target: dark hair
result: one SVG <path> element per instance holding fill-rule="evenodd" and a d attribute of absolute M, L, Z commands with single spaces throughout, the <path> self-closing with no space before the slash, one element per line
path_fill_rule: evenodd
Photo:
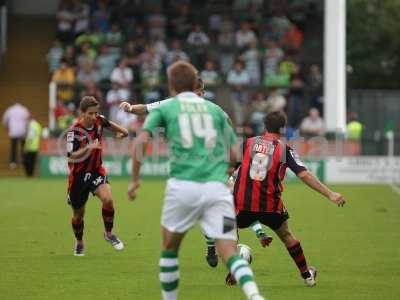
<path fill-rule="evenodd" d="M 286 126 L 287 120 L 286 114 L 285 113 L 280 111 L 278 111 L 274 112 L 268 113 L 264 119 L 264 122 L 265 128 L 268 132 L 273 133 L 280 134 L 282 129 Z"/>
<path fill-rule="evenodd" d="M 84 96 L 80 102 L 79 107 L 80 111 L 84 113 L 86 112 L 89 107 L 99 106 L 99 102 L 94 98 L 96 97 L 90 96 Z"/>
<path fill-rule="evenodd" d="M 197 74 L 198 72 L 196 68 L 191 64 L 187 62 L 183 61 L 177 61 L 170 66 L 167 71 L 168 75 L 168 80 L 170 88 L 171 88 L 177 93 L 188 91 L 194 91 L 197 85 L 198 78 Z"/>

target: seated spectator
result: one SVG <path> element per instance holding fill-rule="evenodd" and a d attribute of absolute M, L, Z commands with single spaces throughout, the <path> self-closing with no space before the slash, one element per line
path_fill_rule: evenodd
<path fill-rule="evenodd" d="M 67 84 L 69 85 L 75 83 L 75 74 L 73 69 L 68 66 L 66 60 L 62 59 L 60 63 L 60 67 L 53 73 L 52 80 L 58 84 Z"/>
<path fill-rule="evenodd" d="M 120 49 L 123 43 L 123 35 L 117 23 L 115 23 L 111 25 L 111 27 L 110 31 L 105 34 L 104 41 L 106 43 L 109 45 L 111 53 L 116 54 L 120 54 Z"/>
<path fill-rule="evenodd" d="M 278 40 L 276 41 L 281 42 L 285 33 L 289 28 L 291 23 L 290 22 L 288 18 L 283 14 L 282 10 L 279 10 L 271 19 L 269 24 L 271 28 L 275 28 L 275 32 Z"/>
<path fill-rule="evenodd" d="M 85 96 L 92 96 L 96 98 L 101 104 L 103 100 L 103 94 L 97 85 L 96 82 L 92 81 L 87 81 L 89 82 L 86 82 L 84 89 L 81 93 L 80 97 L 82 98 Z"/>
<path fill-rule="evenodd" d="M 84 33 L 80 35 L 75 39 L 75 43 L 77 46 L 81 46 L 83 44 L 89 44 L 91 48 L 92 47 L 95 48 L 99 46 L 102 41 L 102 35 L 94 32 L 89 29 L 87 29 Z"/>
<path fill-rule="evenodd" d="M 115 121 L 116 121 L 117 117 L 117 114 L 119 110 L 119 104 L 123 101 L 129 101 L 130 95 L 130 91 L 122 86 L 115 82 L 113 82 L 111 86 L 111 88 L 107 93 L 106 98 L 106 102 L 109 109 L 109 119 Z"/>
<path fill-rule="evenodd" d="M 57 98 L 64 103 L 72 100 L 75 94 L 74 88 L 72 86 L 75 82 L 75 73 L 73 68 L 69 67 L 64 59 L 62 59 L 60 64 L 60 68 L 53 73 L 52 80 L 57 83 Z"/>
<path fill-rule="evenodd" d="M 102 81 L 109 80 L 111 72 L 112 72 L 116 64 L 117 57 L 109 52 L 108 45 L 104 44 L 105 45 L 102 45 L 99 51 L 99 54 L 96 59 L 95 64 L 99 72 L 100 77 L 100 81 Z"/>
<path fill-rule="evenodd" d="M 65 106 L 62 106 L 62 114 L 57 117 L 57 126 L 58 130 L 62 131 L 66 130 L 75 122 L 76 118 L 75 113 L 76 109 L 74 104 L 72 103 L 71 103 Z"/>
<path fill-rule="evenodd" d="M 209 32 L 213 40 L 215 40 L 217 37 L 218 33 L 220 30 L 222 23 L 222 16 L 218 13 L 214 13 L 212 14 L 211 14 L 208 20 L 208 26 Z"/>
<path fill-rule="evenodd" d="M 241 24 L 240 28 L 236 33 L 236 46 L 240 48 L 243 48 L 247 46 L 252 42 L 257 42 L 257 37 L 255 33 L 251 30 L 250 23 L 246 21 Z"/>
<path fill-rule="evenodd" d="M 183 4 L 179 6 L 179 10 L 178 14 L 171 19 L 170 24 L 172 32 L 172 35 L 176 38 L 181 39 L 185 39 L 191 29 L 191 25 L 193 21 L 193 17 L 190 13 L 190 8 L 188 4 Z"/>
<path fill-rule="evenodd" d="M 280 63 L 279 67 L 282 74 L 286 74 L 289 76 L 291 76 L 295 71 L 298 67 L 296 63 L 294 61 L 292 56 L 288 55 L 287 55 L 284 60 Z"/>
<path fill-rule="evenodd" d="M 88 5 L 81 0 L 72 0 L 73 6 L 74 26 L 74 33 L 76 37 L 86 31 L 89 27 L 90 10 Z"/>
<path fill-rule="evenodd" d="M 300 126 L 300 130 L 301 134 L 308 137 L 319 136 L 323 136 L 325 131 L 323 119 L 320 116 L 319 111 L 315 108 L 311 108 L 309 112 L 309 113 L 308 117 L 304 118 Z"/>
<path fill-rule="evenodd" d="M 302 78 L 298 72 L 292 76 L 290 84 L 289 98 L 287 99 L 289 100 L 287 113 L 288 117 L 288 124 L 293 128 L 297 128 L 299 121 L 299 117 L 305 104 L 304 101 L 304 93 L 305 95 L 304 86 L 304 82 Z"/>
<path fill-rule="evenodd" d="M 57 37 L 61 42 L 65 43 L 69 43 L 73 41 L 74 37 L 73 29 L 74 17 L 73 6 L 71 2 L 66 0 L 62 0 L 60 3 L 56 16 L 57 22 Z"/>
<path fill-rule="evenodd" d="M 270 94 L 267 99 L 267 106 L 268 104 L 267 110 L 268 112 L 283 111 L 286 105 L 286 101 L 285 97 L 281 94 L 277 87 L 272 87 L 270 93 Z"/>
<path fill-rule="evenodd" d="M 228 15 L 224 15 L 223 19 L 222 20 L 218 37 L 218 43 L 220 47 L 226 48 L 230 49 L 234 44 L 234 38 L 235 36 L 234 31 L 234 27 L 233 23 L 231 19 Z"/>
<path fill-rule="evenodd" d="M 52 73 L 57 69 L 59 68 L 61 59 L 63 57 L 64 51 L 64 50 L 60 42 L 61 41 L 55 40 L 57 41 L 54 41 L 52 48 L 51 47 L 47 55 L 47 59 L 49 67 L 49 72 Z"/>
<path fill-rule="evenodd" d="M 140 64 L 142 69 L 145 68 L 147 64 L 151 64 L 153 66 L 158 70 L 161 70 L 162 66 L 161 56 L 160 58 L 154 51 L 154 49 L 150 43 L 147 43 L 143 52 L 139 55 L 138 59 L 139 63 Z"/>
<path fill-rule="evenodd" d="M 98 1 L 98 6 L 97 10 L 94 11 L 92 18 L 92 23 L 94 28 L 99 30 L 100 32 L 105 33 L 110 29 L 110 17 L 111 17 L 109 9 L 107 5 L 107 2 L 103 1 Z"/>
<path fill-rule="evenodd" d="M 141 78 L 141 82 L 145 89 L 160 85 L 162 80 L 162 76 L 160 70 L 160 66 L 155 63 L 153 62 L 155 61 L 150 61 L 143 64 L 142 63 L 140 76 Z"/>
<path fill-rule="evenodd" d="M 253 95 L 253 96 L 251 100 L 250 109 L 250 124 L 255 135 L 257 135 L 262 134 L 264 127 L 264 118 L 267 112 L 268 108 L 268 102 L 263 92 L 258 92 Z"/>
<path fill-rule="evenodd" d="M 94 62 L 91 60 L 87 60 L 85 61 L 84 61 L 82 66 L 79 70 L 77 74 L 77 82 L 82 85 L 86 85 L 90 82 L 94 82 L 96 83 L 100 80 L 100 76 L 99 71 L 94 68 Z"/>
<path fill-rule="evenodd" d="M 229 72 L 227 79 L 227 83 L 231 86 L 232 90 L 231 98 L 233 102 L 233 106 L 235 115 L 235 120 L 237 125 L 240 126 L 243 124 L 244 119 L 244 115 L 245 101 L 247 96 L 246 89 L 250 82 L 250 76 L 244 68 L 243 62 L 237 61 L 234 66 L 234 69 Z"/>
<path fill-rule="evenodd" d="M 149 34 L 150 38 L 158 37 L 162 39 L 165 38 L 165 32 L 167 20 L 164 14 L 162 14 L 160 5 L 156 5 L 153 10 L 153 13 L 148 16 L 147 21 L 148 26 L 149 30 Z"/>
<path fill-rule="evenodd" d="M 264 79 L 264 84 L 266 87 L 270 88 L 274 87 L 285 88 L 289 87 L 290 83 L 290 75 L 283 73 L 278 69 L 279 70 L 275 73 L 270 74 L 265 76 Z"/>
<path fill-rule="evenodd" d="M 281 60 L 282 60 L 284 56 L 284 52 L 283 51 L 274 40 L 267 40 L 265 41 L 264 62 L 264 76 L 268 76 L 276 73 Z"/>
<path fill-rule="evenodd" d="M 306 80 L 309 92 L 311 106 L 317 108 L 322 115 L 322 109 L 323 105 L 322 100 L 323 83 L 323 79 L 320 68 L 319 66 L 314 64 L 310 68 L 310 72 Z"/>
<path fill-rule="evenodd" d="M 189 61 L 189 56 L 182 50 L 181 43 L 179 40 L 176 39 L 172 41 L 171 46 L 171 50 L 167 52 L 166 56 L 165 57 L 165 62 L 167 66 L 168 66 L 175 62 L 176 61 L 180 60 Z"/>
<path fill-rule="evenodd" d="M 221 78 L 220 77 L 218 73 L 215 69 L 215 65 L 213 61 L 212 60 L 208 60 L 205 65 L 205 68 L 202 72 L 201 70 L 200 76 L 206 86 L 212 86 L 210 87 L 217 85 L 220 81 Z"/>
<path fill-rule="evenodd" d="M 127 66 L 127 60 L 124 58 L 122 58 L 119 63 L 117 67 L 113 70 L 110 77 L 110 81 L 113 82 L 117 83 L 123 87 L 124 88 L 129 88 L 133 80 L 133 73 L 131 69 Z"/>
<path fill-rule="evenodd" d="M 290 53 L 297 53 L 301 46 L 303 41 L 303 34 L 298 28 L 295 24 L 290 24 L 290 26 L 285 32 L 282 41 L 282 46 Z"/>
<path fill-rule="evenodd" d="M 155 54 L 159 56 L 163 60 L 168 51 L 168 49 L 163 39 L 160 37 L 156 35 L 155 35 L 151 42 L 153 50 L 154 50 Z"/>
<path fill-rule="evenodd" d="M 260 59 L 261 55 L 260 52 L 257 47 L 257 41 L 253 41 L 249 43 L 249 49 L 244 52 L 241 56 L 241 58 L 245 63 L 245 67 L 250 77 L 250 85 L 258 85 L 260 84 L 261 76 L 261 72 Z"/>
<path fill-rule="evenodd" d="M 208 35 L 204 32 L 199 24 L 196 24 L 193 29 L 190 33 L 187 39 L 187 44 L 190 46 L 191 60 L 194 65 L 199 68 L 199 67 L 204 65 L 206 57 L 206 47 L 209 43 L 210 41 Z"/>
<path fill-rule="evenodd" d="M 77 58 L 76 60 L 79 68 L 82 68 L 86 61 L 94 61 L 97 56 L 97 52 L 94 48 L 93 49 L 89 43 L 83 43 L 80 49 L 80 53 Z"/>
<path fill-rule="evenodd" d="M 65 49 L 64 57 L 63 58 L 68 66 L 72 68 L 75 68 L 77 64 L 76 61 L 76 52 L 74 46 L 67 46 Z"/>

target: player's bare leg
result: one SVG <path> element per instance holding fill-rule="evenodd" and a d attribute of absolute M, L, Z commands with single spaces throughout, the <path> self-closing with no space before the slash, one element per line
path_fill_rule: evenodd
<path fill-rule="evenodd" d="M 161 284 L 161 288 L 162 296 L 163 300 L 177 300 L 178 295 L 179 277 L 179 267 L 178 254 L 180 246 L 185 234 L 172 232 L 161 226 L 162 236 L 162 248 L 159 265 L 160 267 L 160 274 L 159 276 Z"/>
<path fill-rule="evenodd" d="M 74 250 L 74 255 L 77 256 L 84 256 L 84 245 L 83 240 L 84 220 L 85 208 L 84 206 L 78 209 L 73 209 L 73 218 L 72 216 L 71 223 L 72 227 L 76 240 L 76 242 Z"/>
<path fill-rule="evenodd" d="M 117 250 L 123 250 L 124 246 L 122 242 L 118 238 L 112 231 L 114 223 L 114 207 L 112 198 L 111 187 L 109 184 L 101 184 L 95 191 L 96 196 L 101 200 L 102 204 L 102 216 L 104 224 L 105 230 L 104 235 L 104 239 L 108 242 Z"/>
<path fill-rule="evenodd" d="M 258 287 L 254 279 L 253 273 L 247 261 L 238 256 L 237 251 L 237 241 L 217 239 L 215 242 L 220 257 L 226 264 L 228 268 L 230 273 L 240 285 L 244 293 L 249 300 L 263 300 L 264 298 L 260 295 Z"/>
<path fill-rule="evenodd" d="M 281 240 L 285 245 L 290 255 L 293 259 L 299 270 L 304 281 L 307 286 L 313 286 L 316 284 L 315 279 L 317 273 L 315 267 L 308 267 L 302 248 L 300 244 L 300 241 L 296 239 L 294 235 L 290 231 L 286 220 L 275 232 Z"/>

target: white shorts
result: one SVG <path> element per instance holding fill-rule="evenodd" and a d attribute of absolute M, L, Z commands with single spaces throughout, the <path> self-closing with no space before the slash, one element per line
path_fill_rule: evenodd
<path fill-rule="evenodd" d="M 213 181 L 211 182 L 198 182 L 182 180 L 172 178 L 167 181 L 161 224 L 169 231 L 179 233 L 183 233 L 187 231 L 198 222 L 200 225 L 204 234 L 213 239 L 218 239 L 237 240 L 236 219 L 234 210 L 233 197 L 226 185 L 220 182 Z"/>

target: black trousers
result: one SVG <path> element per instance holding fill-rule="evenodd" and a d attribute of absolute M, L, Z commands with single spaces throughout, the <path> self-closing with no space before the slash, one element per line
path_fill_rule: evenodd
<path fill-rule="evenodd" d="M 24 163 L 23 161 L 25 171 L 27 176 L 31 178 L 34 174 L 37 158 L 37 156 L 38 152 L 25 152 L 24 155 Z"/>
<path fill-rule="evenodd" d="M 24 153 L 23 151 L 25 142 L 25 139 L 21 138 L 11 138 L 10 160 L 10 163 L 17 163 L 19 159 L 19 157 L 23 157 Z M 20 147 L 19 152 L 18 150 L 18 143 Z"/>

